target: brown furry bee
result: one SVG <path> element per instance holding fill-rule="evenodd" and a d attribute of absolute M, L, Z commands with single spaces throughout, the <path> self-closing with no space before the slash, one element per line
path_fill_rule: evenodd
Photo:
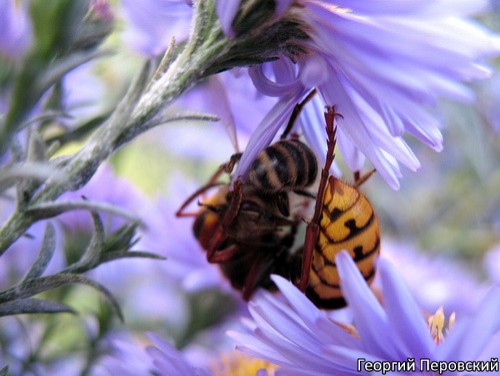
<path fill-rule="evenodd" d="M 193 224 L 193 233 L 207 253 L 208 262 L 218 263 L 223 273 L 228 279 L 234 288 L 242 291 L 243 298 L 248 300 L 257 287 L 271 288 L 272 284 L 269 278 L 271 274 L 283 274 L 282 268 L 286 265 L 289 251 L 295 235 L 296 223 L 282 216 L 274 197 L 261 197 L 258 192 L 250 192 L 247 186 L 243 186 L 242 200 L 238 213 L 226 228 L 224 237 L 217 238 L 221 223 L 228 211 L 232 195 L 229 191 L 228 185 L 222 185 L 216 193 L 203 202 Z"/>
<path fill-rule="evenodd" d="M 355 184 L 351 186 L 330 175 L 329 171 L 334 159 L 336 129 L 334 123 L 335 117 L 340 116 L 333 107 L 327 107 L 325 114 L 328 147 L 326 161 L 322 170 L 317 195 L 312 195 L 305 190 L 313 184 L 317 177 L 318 165 L 315 155 L 309 147 L 296 138 L 279 140 L 262 151 L 250 167 L 247 181 L 236 179 L 231 192 L 228 184 L 216 181 L 223 172 L 230 173 L 239 159 L 239 153 L 232 156 L 229 162 L 219 168 L 209 182 L 188 198 L 177 212 L 177 216 L 194 216 L 193 232 L 203 249 L 207 251 L 208 262 L 217 263 L 234 288 L 242 291 L 244 299 L 248 300 L 257 287 L 274 288 L 269 276 L 275 273 L 290 279 L 320 308 L 339 308 L 345 304 L 340 288 L 339 278 L 335 263 L 335 255 L 344 249 L 350 252 L 366 280 L 371 282 L 375 273 L 375 262 L 380 250 L 380 234 L 377 217 L 370 203 L 358 188 L 373 172 L 357 178 Z M 312 220 L 308 223 L 303 247 L 297 253 L 290 252 L 303 217 L 290 211 L 289 194 L 293 191 L 308 198 L 315 197 L 315 208 Z M 217 188 L 216 192 L 200 203 L 200 210 L 194 214 L 184 213 L 184 209 L 196 198 L 208 190 Z"/>
<path fill-rule="evenodd" d="M 220 183 L 216 181 L 223 172 L 230 173 L 240 156 L 236 154 L 231 157 L 230 161 L 219 168 L 209 182 L 188 198 L 177 212 L 177 216 L 194 216 L 193 233 L 207 253 L 208 262 L 220 264 L 221 269 L 236 289 L 242 290 L 244 299 L 248 299 L 257 287 L 261 286 L 271 288 L 270 274 L 288 275 L 289 251 L 293 243 L 297 227 L 302 219 L 290 217 L 289 192 L 294 191 L 307 196 L 304 190 L 315 182 L 318 170 L 316 157 L 309 147 L 297 139 L 281 140 L 264 149 L 257 157 L 250 168 L 247 182 L 237 179 L 234 184 L 233 191 L 229 191 L 229 184 Z M 200 204 L 200 209 L 196 214 L 183 213 L 186 206 L 205 191 L 218 186 L 217 191 Z"/>
<path fill-rule="evenodd" d="M 200 210 L 194 215 L 193 232 L 203 249 L 207 250 L 207 258 L 209 262 L 219 264 L 223 273 L 229 280 L 234 288 L 242 291 L 243 298 L 248 300 L 257 287 L 273 288 L 269 276 L 275 274 L 285 275 L 289 256 L 289 251 L 293 243 L 299 221 L 292 219 L 282 214 L 289 211 L 288 198 L 283 190 L 277 193 L 265 193 L 249 184 L 243 184 L 238 181 L 234 187 L 234 191 L 230 192 L 228 183 L 221 185 L 216 192 L 200 203 Z M 186 205 L 202 192 L 197 191 L 177 212 L 177 216 L 192 215 L 183 211 Z"/>

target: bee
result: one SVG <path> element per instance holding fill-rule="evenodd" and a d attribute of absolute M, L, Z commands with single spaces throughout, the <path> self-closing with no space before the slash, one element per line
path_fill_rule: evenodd
<path fill-rule="evenodd" d="M 295 138 L 283 139 L 267 147 L 259 154 L 250 167 L 247 182 L 236 179 L 231 192 L 228 185 L 216 181 L 223 172 L 230 173 L 241 155 L 234 154 L 227 163 L 219 167 L 208 183 L 188 198 L 176 213 L 177 217 L 192 215 L 183 211 L 188 204 L 205 191 L 218 186 L 218 190 L 200 204 L 200 210 L 194 214 L 193 232 L 203 249 L 207 250 L 207 260 L 212 263 L 218 263 L 223 273 L 229 280 L 233 287 L 243 292 L 243 298 L 248 300 L 257 287 L 274 288 L 269 277 L 272 274 L 288 275 L 289 252 L 294 240 L 299 220 L 290 217 L 289 192 L 294 191 L 301 195 L 310 195 L 304 190 L 315 182 L 318 171 L 318 165 L 315 155 L 307 145 Z"/>
<path fill-rule="evenodd" d="M 222 184 L 216 192 L 201 203 L 201 208 L 196 214 L 193 226 L 193 232 L 203 249 L 207 251 L 207 261 L 219 264 L 222 272 L 230 282 L 233 288 L 242 291 L 243 299 L 248 300 L 257 287 L 273 288 L 269 277 L 270 273 L 283 274 L 280 268 L 287 263 L 288 251 L 293 242 L 296 223 L 282 216 L 277 197 L 264 196 L 249 185 L 236 186 L 237 190 L 241 189 L 242 198 L 238 213 L 228 224 L 224 230 L 221 225 L 225 218 L 235 208 L 230 208 L 234 192 L 229 192 L 229 184 Z M 289 232 L 282 231 L 281 227 L 289 227 Z M 223 238 L 217 237 L 223 231 Z"/>
<path fill-rule="evenodd" d="M 328 174 L 335 156 L 336 135 L 335 118 L 340 116 L 333 107 L 327 107 L 325 115 L 327 137 L 327 150 L 326 161 L 321 173 L 317 194 L 313 195 L 306 190 L 316 181 L 319 169 L 316 157 L 310 148 L 296 138 L 282 139 L 264 149 L 257 157 L 250 167 L 247 181 L 236 178 L 231 192 L 229 184 L 216 181 L 223 172 L 230 173 L 242 154 L 236 154 L 216 171 L 208 183 L 190 196 L 176 213 L 178 217 L 194 215 L 193 233 L 207 254 L 207 261 L 217 263 L 234 288 L 241 291 L 244 299 L 248 301 L 258 287 L 274 290 L 275 286 L 269 278 L 271 274 L 278 274 L 290 279 L 320 308 L 332 309 L 344 306 L 345 302 L 341 293 L 339 276 L 335 263 L 335 255 L 344 249 L 350 253 L 367 281 L 371 283 L 375 274 L 375 263 L 380 251 L 380 231 L 377 217 L 369 201 L 358 188 L 374 171 L 362 176 L 355 174 L 355 184 L 350 185 Z M 298 228 L 304 218 L 290 211 L 289 195 L 291 191 L 316 200 L 312 219 L 307 225 L 304 245 L 295 252 L 291 252 Z M 200 210 L 192 214 L 184 213 L 184 209 L 197 197 L 212 188 L 217 188 L 216 192 L 200 203 Z M 290 128 L 290 122 L 283 135 L 287 135 Z M 295 106 L 300 110 L 302 103 Z"/>
<path fill-rule="evenodd" d="M 331 309 L 340 308 L 346 305 L 340 286 L 340 280 L 335 261 L 335 256 L 342 250 L 348 251 L 360 270 L 365 280 L 369 283 L 374 279 L 376 261 L 380 252 L 380 231 L 378 219 L 372 205 L 363 193 L 358 188 L 376 171 L 374 170 L 362 176 L 355 174 L 355 185 L 350 185 L 328 174 L 334 159 L 335 138 L 336 130 L 334 123 L 336 116 L 342 116 L 335 112 L 334 107 L 328 107 L 325 113 L 326 129 L 328 137 L 327 144 L 327 157 L 322 172 L 316 200 L 313 218 L 307 227 L 303 250 L 295 258 L 301 262 L 301 277 L 296 283 L 300 288 L 317 307 Z"/>

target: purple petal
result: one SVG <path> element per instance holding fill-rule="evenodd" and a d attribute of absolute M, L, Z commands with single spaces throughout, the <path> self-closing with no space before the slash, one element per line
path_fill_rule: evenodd
<path fill-rule="evenodd" d="M 235 179 L 241 177 L 245 178 L 249 168 L 260 152 L 271 143 L 271 142 L 282 125 L 283 126 L 289 118 L 295 106 L 303 95 L 303 92 L 297 92 L 296 94 L 281 98 L 266 115 L 255 131 L 253 132 L 251 137 L 234 174 Z"/>
<path fill-rule="evenodd" d="M 328 71 L 327 64 L 324 58 L 321 57 L 316 54 L 313 54 L 306 59 L 302 66 L 300 77 L 302 84 L 306 87 L 314 87 L 327 81 L 328 79 Z"/>
<path fill-rule="evenodd" d="M 259 66 L 250 67 L 248 71 L 251 78 L 255 87 L 262 93 L 268 96 L 275 97 L 280 97 L 293 94 L 300 90 L 302 86 L 300 81 L 297 77 L 290 80 L 280 80 L 279 82 L 275 82 L 271 80 L 265 75 L 264 70 L 264 65 L 257 65 Z"/>
<path fill-rule="evenodd" d="M 327 149 L 324 112 L 325 105 L 320 96 L 316 95 L 307 106 L 306 105 L 299 118 L 298 123 L 303 131 L 308 144 L 316 153 L 320 166 L 323 166 L 325 162 Z M 331 174 L 337 177 L 342 176 L 342 173 L 335 161 L 331 169 Z M 346 159 L 350 157 L 342 153 L 342 157 Z M 339 136 L 337 133 L 337 142 L 339 145 Z"/>
<path fill-rule="evenodd" d="M 0 3 L 0 55 L 6 56 L 12 59 L 16 59 L 22 57 L 32 43 L 32 32 L 28 10 L 26 6 L 26 1 L 2 0 Z"/>
<path fill-rule="evenodd" d="M 321 316 L 319 311 L 309 299 L 298 289 L 288 280 L 280 276 L 276 275 L 272 275 L 271 278 L 288 302 L 295 312 L 304 312 L 305 314 L 303 318 L 306 322 L 307 325 L 313 325 L 316 320 Z"/>
<path fill-rule="evenodd" d="M 493 247 L 493 248 L 488 251 L 484 257 L 483 262 L 484 268 L 486 271 L 490 280 L 500 285 L 500 242 Z M 500 116 L 499 119 L 500 122 Z"/>
<path fill-rule="evenodd" d="M 351 257 L 347 251 L 342 251 L 336 256 L 335 261 L 337 265 L 341 282 L 342 291 L 350 309 L 352 310 L 357 331 L 363 342 L 367 351 L 372 354 L 387 359 L 393 359 L 397 353 L 394 343 L 384 340 L 390 329 L 386 314 L 367 284 Z"/>
<path fill-rule="evenodd" d="M 365 157 L 360 151 L 349 139 L 345 134 L 342 128 L 337 128 L 337 143 L 342 156 L 347 164 L 351 171 L 361 171 L 365 162 Z"/>
<path fill-rule="evenodd" d="M 329 84 L 320 86 L 319 89 L 324 97 L 326 102 L 337 105 L 338 111 L 348 120 L 339 119 L 338 124 L 344 131 L 350 142 L 357 146 L 362 153 L 372 162 L 377 170 L 390 186 L 394 189 L 399 189 L 399 183 L 398 178 L 399 172 L 394 167 L 377 148 L 372 142 L 363 122 L 359 115 L 357 106 L 353 101 L 349 94 L 344 88 L 342 83 L 337 78 L 332 76 L 329 81 Z M 344 123 L 347 124 L 344 129 Z"/>
<path fill-rule="evenodd" d="M 404 355 L 413 356 L 420 358 L 429 358 L 435 345 L 432 340 L 427 324 L 420 308 L 415 301 L 408 288 L 400 276 L 396 272 L 392 265 L 384 259 L 380 259 L 378 265 L 382 279 L 382 283 L 384 294 L 384 302 L 391 329 L 396 341 L 401 344 L 400 352 Z"/>
<path fill-rule="evenodd" d="M 155 345 L 157 347 L 149 346 L 146 349 L 147 353 L 153 358 L 153 362 L 159 369 L 161 371 L 170 373 L 174 375 L 180 375 L 195 376 L 193 367 L 189 365 L 182 355 L 167 342 L 154 333 L 150 332 L 148 335 Z"/>
<path fill-rule="evenodd" d="M 441 14 L 437 11 L 443 10 L 456 15 L 467 15 L 482 11 L 486 8 L 488 4 L 487 0 L 477 0 L 473 1 L 467 0 L 421 0 L 417 1 L 407 0 L 373 0 L 369 2 L 362 0 L 335 0 L 334 4 L 339 7 L 349 9 L 357 13 L 372 15 L 382 14 L 397 15 L 414 15 L 433 16 Z"/>
<path fill-rule="evenodd" d="M 217 15 L 221 24 L 221 27 L 227 37 L 232 38 L 236 35 L 232 27 L 233 20 L 240 6 L 241 0 L 216 0 L 216 9 Z"/>
<path fill-rule="evenodd" d="M 457 327 L 452 329 L 442 345 L 444 349 L 440 349 L 441 356 L 449 360 L 462 359 L 460 360 L 476 359 L 479 357 L 493 337 L 500 332 L 500 288 L 494 287 L 485 297 L 482 304 L 478 305 L 478 312 L 472 317 L 464 320 L 461 328 Z M 454 329 L 458 329 L 456 333 Z"/>
<path fill-rule="evenodd" d="M 124 40 L 128 44 L 136 51 L 147 56 L 155 56 L 163 52 L 168 46 L 172 38 L 177 42 L 181 42 L 189 36 L 192 13 L 192 9 L 185 0 L 145 0 L 141 1 L 129 0 L 123 0 L 122 5 L 123 18 L 127 21 L 123 36 Z"/>
<path fill-rule="evenodd" d="M 275 17 L 278 18 L 282 16 L 284 12 L 288 9 L 293 2 L 295 0 L 275 0 L 276 11 L 275 12 Z"/>

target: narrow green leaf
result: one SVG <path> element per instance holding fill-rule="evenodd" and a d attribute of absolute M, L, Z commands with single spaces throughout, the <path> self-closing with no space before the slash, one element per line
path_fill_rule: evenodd
<path fill-rule="evenodd" d="M 56 239 L 54 226 L 50 222 L 47 223 L 43 240 L 41 249 L 36 259 L 30 268 L 21 281 L 18 285 L 23 284 L 27 280 L 36 278 L 42 275 L 51 259 L 55 251 Z"/>
<path fill-rule="evenodd" d="M 87 121 L 76 128 L 70 130 L 58 135 L 51 136 L 45 140 L 48 145 L 53 143 L 58 142 L 62 145 L 69 142 L 76 141 L 80 140 L 87 136 L 104 122 L 110 115 L 109 111 L 101 115 L 99 115 Z"/>
<path fill-rule="evenodd" d="M 123 316 L 120 308 L 114 296 L 102 285 L 87 278 L 80 275 L 69 273 L 64 273 L 63 272 L 50 276 L 37 278 L 24 281 L 22 284 L 7 290 L 0 293 L 0 303 L 8 302 L 18 299 L 22 299 L 31 297 L 43 292 L 70 284 L 82 284 L 90 286 L 102 293 L 113 308 L 113 309 L 122 322 L 123 320 Z"/>
<path fill-rule="evenodd" d="M 29 298 L 25 299 L 19 299 L 1 304 L 0 305 L 0 317 L 21 314 L 48 313 L 69 313 L 76 314 L 76 311 L 70 307 L 62 303 L 46 300 L 40 299 Z"/>
<path fill-rule="evenodd" d="M 166 260 L 166 257 L 151 252 L 143 251 L 125 251 L 123 252 L 109 252 L 101 259 L 101 263 L 109 262 L 114 260 L 128 258 L 146 258 L 158 260 Z"/>
<path fill-rule="evenodd" d="M 91 240 L 86 249 L 80 260 L 76 263 L 75 267 L 81 266 L 88 270 L 93 268 L 98 265 L 101 257 L 100 256 L 103 251 L 105 238 L 104 227 L 102 222 L 99 216 L 95 211 L 91 211 L 92 220 L 94 229 Z"/>
<path fill-rule="evenodd" d="M 115 214 L 137 223 L 142 223 L 136 215 L 129 211 L 119 207 L 107 203 L 88 200 L 75 201 L 73 200 L 41 203 L 28 207 L 26 211 L 31 214 L 36 216 L 39 218 L 50 218 L 71 210 L 105 211 L 111 214 Z"/>
<path fill-rule="evenodd" d="M 185 112 L 170 114 L 164 114 L 160 116 L 156 117 L 152 121 L 148 122 L 145 126 L 152 127 L 171 122 L 182 121 L 203 121 L 216 122 L 221 119 L 215 115 L 207 113 L 192 111 L 185 111 Z"/>
<path fill-rule="evenodd" d="M 0 171 L 0 192 L 16 184 L 20 181 L 29 180 L 43 181 L 49 178 L 58 179 L 58 171 L 47 163 L 33 162 L 28 162 L 21 165 L 16 165 L 2 171 Z"/>
<path fill-rule="evenodd" d="M 27 153 L 27 159 L 32 162 L 38 162 L 47 160 L 46 155 L 47 150 L 46 145 L 42 138 L 38 132 L 30 129 L 29 134 L 29 141 Z"/>
<path fill-rule="evenodd" d="M 110 252 L 121 251 L 128 251 L 138 242 L 139 238 L 136 236 L 137 224 L 125 224 L 109 235 L 105 240 L 103 254 Z"/>

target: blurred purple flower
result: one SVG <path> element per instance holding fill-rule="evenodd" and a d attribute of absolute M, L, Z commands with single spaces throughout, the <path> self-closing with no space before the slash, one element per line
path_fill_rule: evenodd
<path fill-rule="evenodd" d="M 28 9 L 26 1 L 6 0 L 0 0 L 0 55 L 13 60 L 19 59 L 28 49 L 31 45 L 33 36 Z"/>
<path fill-rule="evenodd" d="M 89 200 L 103 202 L 125 209 L 141 218 L 147 219 L 147 215 L 152 208 L 152 204 L 146 196 L 141 192 L 131 183 L 124 178 L 116 176 L 109 165 L 103 164 L 97 171 L 90 181 L 81 189 L 77 191 L 64 193 L 60 198 L 60 201 L 69 200 L 80 200 L 84 197 Z M 72 211 L 64 214 L 59 217 L 60 221 L 66 229 L 73 231 L 91 231 L 92 227 L 92 221 L 88 211 Z M 118 215 L 112 215 L 102 212 L 101 217 L 107 231 L 115 231 L 127 221 Z"/>
<path fill-rule="evenodd" d="M 303 44 L 308 53 L 297 57 L 297 68 L 283 62 L 273 63 L 275 83 L 265 75 L 262 66 L 251 68 L 255 86 L 268 95 L 279 96 L 280 100 L 255 131 L 241 161 L 238 175 L 244 175 L 252 160 L 272 139 L 280 127 L 287 121 L 295 103 L 310 89 L 317 87 L 325 104 L 334 104 L 345 119 L 338 119 L 339 143 L 344 150 L 348 150 L 345 161 L 352 170 L 359 170 L 366 156 L 391 187 L 398 189 L 400 175 L 399 162 L 412 170 L 419 168 L 419 162 L 401 136 L 407 131 L 437 151 L 443 149 L 439 121 L 432 112 L 437 100 L 442 97 L 465 102 L 473 101 L 473 92 L 460 82 L 486 78 L 490 73 L 488 68 L 480 63 L 480 59 L 500 53 L 500 39 L 466 18 L 484 9 L 488 2 L 465 0 L 452 2 L 448 0 L 433 1 L 427 0 L 415 2 L 395 0 L 385 1 L 320 1 L 298 0 L 293 2 L 284 13 L 299 19 L 310 38 Z M 324 138 L 322 121 L 318 124 L 303 124 L 304 132 L 311 137 Z M 324 154 L 324 147 L 316 152 Z M 282 1 L 280 6 L 290 2 Z"/>
<path fill-rule="evenodd" d="M 0 342 L 2 345 L 0 351 L 0 369 L 6 365 L 9 365 L 9 375 L 21 375 L 26 371 L 26 367 L 28 366 L 34 374 L 44 374 L 43 365 L 33 362 L 29 365 L 25 364 L 25 360 L 30 358 L 34 351 L 33 345 L 38 343 L 40 338 L 43 334 L 43 326 L 38 322 L 32 322 L 21 316 L 16 317 L 3 317 L 0 321 Z"/>
<path fill-rule="evenodd" d="M 484 117 L 486 121 L 492 128 L 496 132 L 500 135 L 500 105 L 499 107 L 500 99 L 500 74 L 498 73 L 492 77 L 492 79 L 486 82 L 481 86 L 480 93 L 480 101 L 478 101 L 478 108 Z"/>
<path fill-rule="evenodd" d="M 139 242 L 134 246 L 134 250 L 148 251 L 168 257 L 168 261 L 133 258 L 118 260 L 104 264 L 89 273 L 92 278 L 106 286 L 122 302 L 125 315 L 129 321 L 140 321 L 161 322 L 165 326 L 174 330 L 183 331 L 188 319 L 186 298 L 176 282 L 178 270 L 174 260 L 170 260 L 169 251 L 170 247 L 181 253 L 187 253 L 183 241 L 195 240 L 187 233 L 184 240 L 181 233 L 173 231 L 174 227 L 166 223 L 168 214 L 175 220 L 173 213 L 166 213 L 126 179 L 116 176 L 109 165 L 103 165 L 83 189 L 65 194 L 60 198 L 80 200 L 82 195 L 90 200 L 108 203 L 127 210 L 136 215 L 145 223 L 145 227 L 138 229 Z M 90 234 L 92 230 L 91 216 L 85 211 L 73 211 L 61 215 L 59 219 L 67 232 L 67 241 L 74 241 L 73 236 L 81 232 Z M 100 213 L 107 232 L 116 230 L 127 222 L 123 217 Z M 184 277 L 198 268 L 190 265 L 181 271 L 185 273 Z M 175 226 L 188 226 L 188 223 L 176 220 Z M 201 250 L 195 248 L 196 253 L 203 257 Z M 204 268 L 208 265 L 205 260 Z"/>
<path fill-rule="evenodd" d="M 227 292 L 232 291 L 231 287 L 220 271 L 217 265 L 209 264 L 206 258 L 206 254 L 192 233 L 192 220 L 176 218 L 175 213 L 186 196 L 186 192 L 190 192 L 196 189 L 178 176 L 174 176 L 171 185 L 171 193 L 168 200 L 158 198 L 156 204 L 156 210 L 149 214 L 150 219 L 148 228 L 143 237 L 145 249 L 165 255 L 168 261 L 163 264 L 166 273 L 179 283 L 184 291 L 197 291 L 215 287 Z"/>
<path fill-rule="evenodd" d="M 217 0 L 216 5 L 216 12 L 221 24 L 221 26 L 225 34 L 229 37 L 234 37 L 235 35 L 234 31 L 232 28 L 232 23 L 235 16 L 241 4 L 241 0 Z"/>
<path fill-rule="evenodd" d="M 6 289 L 17 283 L 28 270 L 36 258 L 42 246 L 47 221 L 40 221 L 33 224 L 27 231 L 25 235 L 21 237 L 9 247 L 5 254 L 0 257 L 0 290 Z M 62 269 L 65 265 L 64 257 L 61 251 L 64 237 L 63 233 L 56 221 L 50 221 L 54 225 L 56 240 L 56 249 L 52 259 L 48 265 L 44 275 L 52 274 Z M 0 203 L 0 223 L 4 223 L 14 210 L 14 203 L 4 198 Z"/>
<path fill-rule="evenodd" d="M 487 273 L 488 277 L 494 282 L 500 286 L 500 243 L 491 248 L 486 254 L 483 261 L 484 268 Z"/>
<path fill-rule="evenodd" d="M 423 357 L 434 361 L 459 361 L 489 360 L 500 355 L 500 289 L 492 289 L 472 316 L 459 315 L 453 328 L 448 328 L 447 335 L 439 345 L 434 341 L 421 310 L 403 281 L 390 263 L 382 259 L 379 264 L 383 290 L 383 307 L 364 280 L 348 253 L 343 251 L 336 258 L 342 283 L 343 292 L 353 315 L 354 335 L 330 319 L 326 313 L 317 309 L 299 290 L 288 281 L 275 275 L 274 280 L 284 297 L 282 301 L 267 292 L 261 290 L 251 302 L 250 310 L 253 320 L 248 323 L 249 333 L 229 332 L 239 344 L 238 348 L 246 354 L 265 359 L 283 367 L 278 374 L 295 375 L 348 375 L 371 374 L 358 369 L 358 359 L 364 358 L 367 362 L 380 361 L 406 361 L 414 357 L 417 370 Z M 418 374 L 429 375 L 433 373 L 424 371 Z"/>
<path fill-rule="evenodd" d="M 63 102 L 65 112 L 70 116 L 69 120 L 64 117 L 59 120 L 70 125 L 76 121 L 80 124 L 104 112 L 107 101 L 104 82 L 94 74 L 95 64 L 93 63 L 87 63 L 76 68 L 65 75 L 62 82 L 64 91 Z"/>
<path fill-rule="evenodd" d="M 486 283 L 481 284 L 477 277 L 464 265 L 453 259 L 423 253 L 414 246 L 402 241 L 393 241 L 384 238 L 383 247 L 383 257 L 388 260 L 400 271 L 403 278 L 408 285 L 418 304 L 429 312 L 435 312 L 440 306 L 444 307 L 445 312 L 470 313 L 477 309 L 487 289 Z"/>
<path fill-rule="evenodd" d="M 175 126 L 165 129 L 166 139 L 170 148 L 176 151 L 183 151 L 185 155 L 193 155 L 205 158 L 209 156 L 226 161 L 233 152 L 241 151 L 241 147 L 247 144 L 249 136 L 265 115 L 275 103 L 276 99 L 264 95 L 255 88 L 246 69 L 236 68 L 210 77 L 183 95 L 171 107 L 174 111 L 178 108 L 215 114 L 220 118 L 220 122 L 213 124 L 208 131 L 198 130 L 190 132 Z M 226 147 L 227 141 L 222 135 L 221 124 L 230 139 L 232 148 Z M 208 136 L 212 139 L 210 143 L 205 142 Z M 170 142 L 172 139 L 178 140 L 174 143 Z M 247 104 L 251 99 L 251 105 Z M 189 123 L 184 125 L 190 127 Z"/>
<path fill-rule="evenodd" d="M 500 12 L 500 0 L 490 0 L 491 5 L 493 9 L 493 11 L 498 12 Z"/>
<path fill-rule="evenodd" d="M 160 54 L 167 48 L 173 37 L 176 42 L 181 42 L 189 37 L 192 9 L 188 1 L 184 0 L 148 0 L 139 2 L 132 0 L 124 0 L 122 5 L 123 17 L 126 22 L 126 26 L 123 37 L 126 42 L 137 52 L 149 56 L 155 56 Z"/>

